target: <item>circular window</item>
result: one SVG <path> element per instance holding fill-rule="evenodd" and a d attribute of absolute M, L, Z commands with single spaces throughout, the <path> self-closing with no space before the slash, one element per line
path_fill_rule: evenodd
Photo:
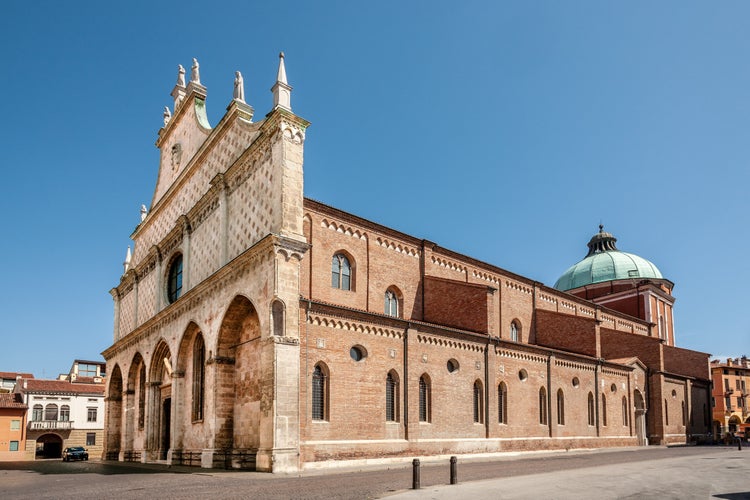
<path fill-rule="evenodd" d="M 457 361 L 454 359 L 450 359 L 447 363 L 447 369 L 449 373 L 453 373 L 459 369 L 459 365 Z"/>
<path fill-rule="evenodd" d="M 677 395 L 676 390 L 672 390 L 672 393 L 671 394 L 673 398 L 676 398 Z"/>
<path fill-rule="evenodd" d="M 366 357 L 366 353 L 365 349 L 361 346 L 353 346 L 350 350 L 350 357 L 355 361 L 360 361 Z"/>
<path fill-rule="evenodd" d="M 572 386 L 576 388 L 580 386 L 580 382 L 578 378 L 576 377 L 575 376 L 572 380 Z"/>
<path fill-rule="evenodd" d="M 182 255 L 178 254 L 173 260 L 169 268 L 167 286 L 168 302 L 173 303 L 180 297 L 182 289 L 183 259 Z"/>
<path fill-rule="evenodd" d="M 612 383 L 610 389 L 612 393 L 615 393 L 617 390 L 616 384 Z"/>
<path fill-rule="evenodd" d="M 521 369 L 518 373 L 518 376 L 521 381 L 526 381 L 528 378 L 528 374 L 526 370 L 525 369 Z"/>

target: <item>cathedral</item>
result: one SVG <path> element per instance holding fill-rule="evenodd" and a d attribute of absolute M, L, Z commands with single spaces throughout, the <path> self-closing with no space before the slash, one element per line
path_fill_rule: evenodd
<path fill-rule="evenodd" d="M 119 282 L 111 291 L 114 303 L 113 344 L 103 352 L 107 365 L 105 452 L 106 459 L 285 472 L 370 460 L 534 450 L 683 444 L 710 431 L 709 355 L 675 346 L 672 284 L 645 258 L 619 250 L 614 236 L 600 226 L 589 242 L 586 257 L 565 271 L 553 287 L 305 197 L 303 167 L 306 121 L 292 112 L 291 91 L 281 53 L 270 112 L 258 120 L 245 98 L 242 74 L 235 73 L 233 97 L 220 121 L 212 128 L 206 113 L 207 89 L 201 84 L 199 64 L 194 58 L 188 83 L 182 65 L 156 141 L 161 157 L 151 206 L 142 208 Z"/>

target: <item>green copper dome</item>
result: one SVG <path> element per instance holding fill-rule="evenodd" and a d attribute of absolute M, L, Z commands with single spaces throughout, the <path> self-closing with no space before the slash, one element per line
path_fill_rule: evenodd
<path fill-rule="evenodd" d="M 656 266 L 648 260 L 633 254 L 619 251 L 615 246 L 616 238 L 611 234 L 603 231 L 603 226 L 599 225 L 600 232 L 592 237 L 588 244 L 589 251 L 585 258 L 568 269 L 555 283 L 554 288 L 564 291 L 570 290 L 591 284 L 623 279 L 635 279 L 642 278 L 663 279 L 662 275 Z"/>

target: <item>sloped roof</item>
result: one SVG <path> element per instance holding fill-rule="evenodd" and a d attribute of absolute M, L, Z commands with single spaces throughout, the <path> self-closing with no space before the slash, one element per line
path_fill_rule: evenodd
<path fill-rule="evenodd" d="M 57 380 L 24 379 L 19 385 L 22 391 L 28 393 L 56 393 L 79 394 L 104 394 L 105 390 L 104 384 L 73 383 L 69 381 Z"/>
<path fill-rule="evenodd" d="M 14 379 L 14 380 L 20 377 L 27 379 L 33 379 L 35 375 L 28 373 L 5 372 L 0 372 L 0 378 L 5 379 Z"/>
<path fill-rule="evenodd" d="M 0 393 L 0 408 L 12 408 L 25 409 L 28 407 L 23 402 L 21 394 L 15 393 Z"/>

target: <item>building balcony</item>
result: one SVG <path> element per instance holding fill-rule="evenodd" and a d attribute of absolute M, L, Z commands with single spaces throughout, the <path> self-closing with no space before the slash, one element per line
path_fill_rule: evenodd
<path fill-rule="evenodd" d="M 28 424 L 28 430 L 71 430 L 73 421 L 61 421 L 45 420 L 43 421 L 30 421 Z"/>

